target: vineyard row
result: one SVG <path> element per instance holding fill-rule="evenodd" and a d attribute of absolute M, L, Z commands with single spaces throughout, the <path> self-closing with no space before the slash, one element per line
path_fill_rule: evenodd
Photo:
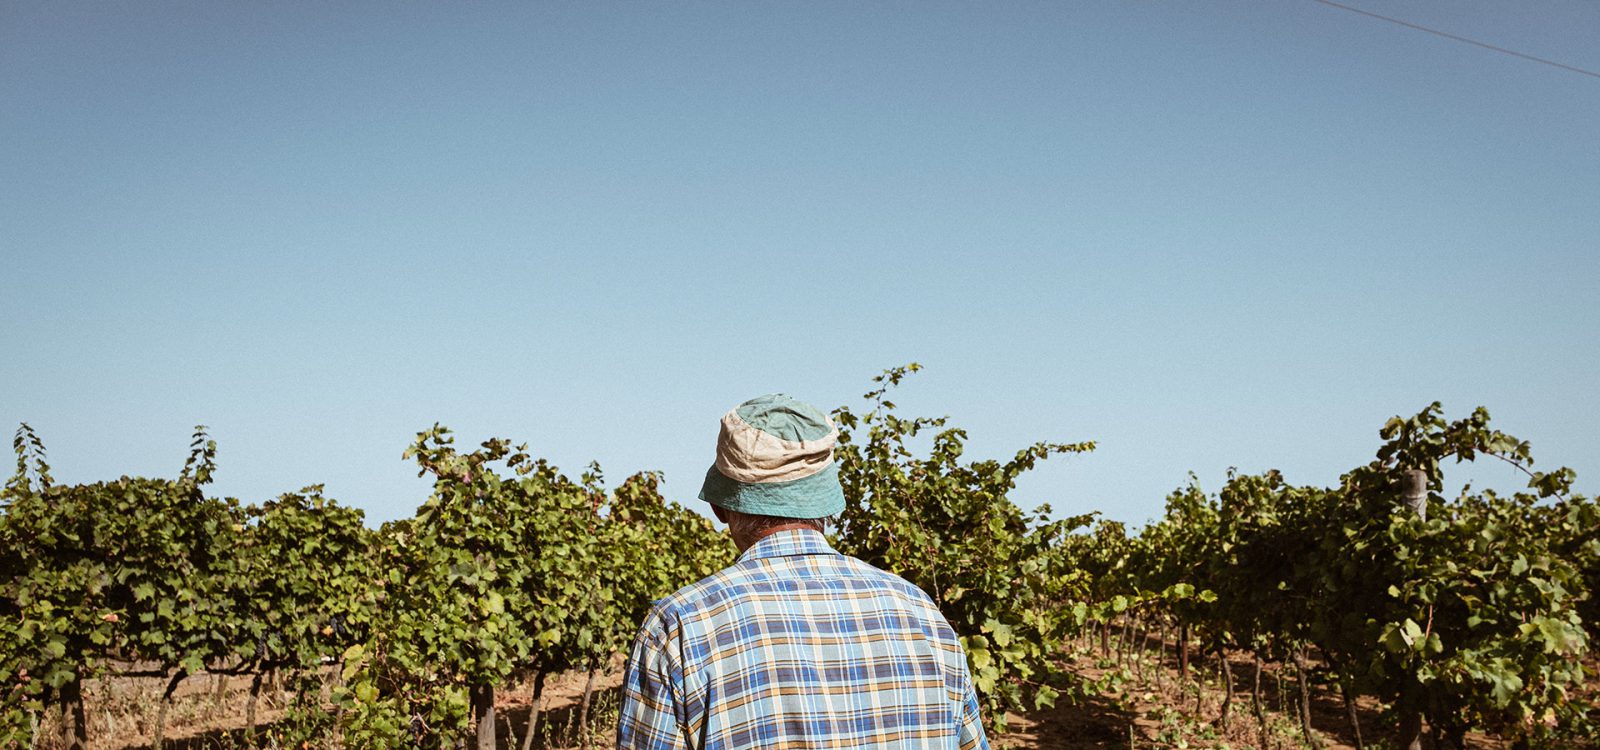
<path fill-rule="evenodd" d="M 1190 483 L 1169 495 L 1163 517 L 1136 532 L 1092 514 L 1056 520 L 1047 506 L 1025 513 L 1011 498 L 1018 476 L 1055 455 L 1092 452 L 1094 443 L 1037 443 L 1004 460 L 963 461 L 964 431 L 936 418 L 901 416 L 886 395 L 918 366 L 885 371 L 861 408 L 833 412 L 841 433 L 836 455 L 848 503 L 830 534 L 837 549 L 909 579 L 931 595 L 961 637 L 991 730 L 1004 731 L 1005 714 L 1080 698 L 1096 688 L 1061 669 L 1062 649 L 1076 637 L 1129 640 L 1129 631 L 1171 633 L 1182 654 L 1247 654 L 1256 663 L 1318 670 L 1350 707 L 1367 698 L 1387 708 L 1379 732 L 1403 747 L 1464 746 L 1467 732 L 1482 731 L 1524 747 L 1594 744 L 1597 718 L 1585 698 L 1586 658 L 1600 615 L 1600 507 L 1574 490 L 1572 470 L 1534 471 L 1530 445 L 1491 428 L 1484 409 L 1450 422 L 1437 404 L 1382 426 L 1376 458 L 1347 472 L 1336 487 L 1295 486 L 1278 473 L 1232 474 L 1215 494 Z M 278 746 L 495 747 L 495 690 L 530 679 L 536 698 L 548 676 L 571 670 L 592 672 L 622 652 L 651 601 L 731 563 L 735 549 L 704 517 L 662 497 L 657 474 L 639 473 L 608 490 L 597 465 L 573 479 L 508 440 L 492 439 L 466 451 L 439 425 L 419 433 L 405 454 L 434 487 L 413 517 L 368 529 L 360 511 L 327 498 L 317 485 L 256 505 L 204 493 L 215 469 L 215 444 L 199 429 L 184 467 L 174 479 L 128 478 L 72 486 L 53 482 L 41 440 L 25 424 L 16 434 L 17 467 L 0 500 L 0 745 L 87 747 L 83 681 L 138 669 L 166 678 L 166 701 L 187 676 L 207 672 L 248 676 L 285 675 L 296 697 L 271 737 Z M 1527 474 L 1526 492 L 1441 494 L 1446 466 L 1482 458 L 1508 462 Z M 519 746 L 531 747 L 539 716 L 533 714 Z"/>

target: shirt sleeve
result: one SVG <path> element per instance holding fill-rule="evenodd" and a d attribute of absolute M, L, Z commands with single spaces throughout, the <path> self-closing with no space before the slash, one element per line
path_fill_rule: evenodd
<path fill-rule="evenodd" d="M 965 686 L 960 713 L 960 724 L 958 732 L 959 746 L 960 750 L 989 750 L 989 744 L 982 723 L 981 709 L 972 683 L 969 676 L 965 681 Z M 963 675 L 967 676 L 964 662 L 962 668 Z"/>
<path fill-rule="evenodd" d="M 621 750 L 687 750 L 689 745 L 680 720 L 683 712 L 683 675 L 668 648 L 658 619 L 651 615 L 637 634 L 625 669 L 617 735 L 617 747 Z"/>
<path fill-rule="evenodd" d="M 940 635 L 948 639 L 952 645 L 945 655 L 948 673 L 953 682 L 950 686 L 952 698 L 959 696 L 960 704 L 956 707 L 958 743 L 959 750 L 989 750 L 990 746 L 982 722 L 982 710 L 969 669 L 965 652 L 955 634 L 946 621 L 940 619 Z"/>

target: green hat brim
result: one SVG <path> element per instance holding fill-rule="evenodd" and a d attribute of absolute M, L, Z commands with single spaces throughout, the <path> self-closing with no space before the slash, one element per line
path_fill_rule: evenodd
<path fill-rule="evenodd" d="M 748 514 L 807 519 L 835 516 L 844 511 L 845 499 L 838 477 L 838 464 L 834 462 L 815 474 L 787 482 L 747 483 L 735 481 L 722 474 L 714 465 L 708 470 L 698 498 L 722 508 Z"/>

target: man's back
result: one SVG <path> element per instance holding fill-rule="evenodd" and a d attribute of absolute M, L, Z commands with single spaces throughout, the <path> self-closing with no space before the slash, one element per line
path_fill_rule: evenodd
<path fill-rule="evenodd" d="M 647 617 L 630 656 L 618 736 L 619 748 L 737 748 L 908 747 L 987 748 L 961 646 L 942 615 L 923 592 L 904 580 L 832 550 L 819 532 L 792 529 L 767 536 L 746 550 L 733 566 L 657 602 Z"/>

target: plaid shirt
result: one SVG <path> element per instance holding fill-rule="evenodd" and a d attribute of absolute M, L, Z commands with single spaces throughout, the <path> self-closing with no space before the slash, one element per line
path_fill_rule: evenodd
<path fill-rule="evenodd" d="M 655 603 L 636 638 L 624 678 L 617 747 L 629 750 L 787 748 L 935 747 L 968 750 L 988 747 L 964 654 L 951 627 L 927 595 L 909 582 L 831 549 L 820 532 L 780 531 L 758 541 L 730 567 Z"/>

